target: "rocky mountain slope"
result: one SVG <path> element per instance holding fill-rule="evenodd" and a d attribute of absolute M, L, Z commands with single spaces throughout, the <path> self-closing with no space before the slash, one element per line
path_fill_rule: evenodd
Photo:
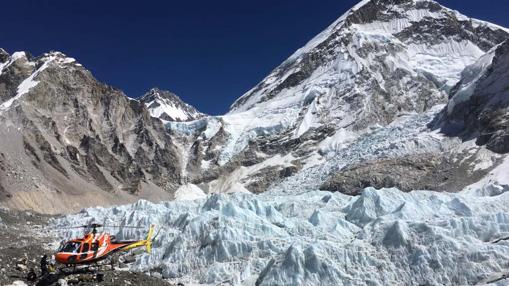
<path fill-rule="evenodd" d="M 190 121 L 199 119 L 205 117 L 206 115 L 200 112 L 194 107 L 184 102 L 175 94 L 169 91 L 161 90 L 157 88 L 153 88 L 140 98 L 139 101 L 145 104 L 152 116 L 165 121 Z"/>
<path fill-rule="evenodd" d="M 468 67 L 463 71 L 461 80 L 452 91 L 447 107 L 437 119 L 434 124 L 447 134 L 461 136 L 466 139 L 477 138 L 477 143 L 481 145 L 486 144 L 487 148 L 499 153 L 509 153 L 509 41 L 505 41 L 480 58 L 476 63 Z"/>
<path fill-rule="evenodd" d="M 2 140 L 0 147 L 1 162 L 0 175 L 1 190 L 0 203 L 5 206 L 17 208 L 28 208 L 43 212 L 65 211 L 92 205 L 128 202 L 143 197 L 156 200 L 172 198 L 171 192 L 180 183 L 180 157 L 169 135 L 160 121 L 151 116 L 144 104 L 128 98 L 120 91 L 97 81 L 88 71 L 73 59 L 57 52 L 48 53 L 36 58 L 24 52 L 17 52 L 10 56 L 2 50 L 0 77 L 0 136 Z"/>

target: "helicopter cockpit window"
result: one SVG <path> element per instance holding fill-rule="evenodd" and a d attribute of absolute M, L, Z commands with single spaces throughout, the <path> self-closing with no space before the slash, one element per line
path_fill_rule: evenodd
<path fill-rule="evenodd" d="M 65 244 L 64 244 L 60 250 L 60 252 L 64 252 L 75 253 L 79 252 L 79 251 L 81 244 L 82 243 L 74 242 L 69 242 Z"/>

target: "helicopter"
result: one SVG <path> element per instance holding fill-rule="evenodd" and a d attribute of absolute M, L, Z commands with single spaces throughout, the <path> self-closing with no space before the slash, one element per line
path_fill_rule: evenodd
<path fill-rule="evenodd" d="M 113 254 L 120 252 L 126 252 L 136 248 L 145 247 L 147 253 L 151 253 L 151 250 L 155 225 L 150 225 L 146 238 L 142 240 L 122 241 L 116 240 L 115 236 L 105 232 L 97 233 L 97 228 L 111 227 L 134 228 L 141 228 L 143 227 L 121 226 L 106 226 L 96 223 L 89 224 L 70 228 L 77 228 L 92 229 L 91 231 L 84 235 L 84 237 L 70 240 L 63 243 L 54 255 L 56 262 L 69 266 L 85 265 L 95 263 L 109 257 Z"/>

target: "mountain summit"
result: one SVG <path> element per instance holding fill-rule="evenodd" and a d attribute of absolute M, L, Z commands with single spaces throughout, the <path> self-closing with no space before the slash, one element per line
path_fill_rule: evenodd
<path fill-rule="evenodd" d="M 161 90 L 157 88 L 152 88 L 138 100 L 146 105 L 149 111 L 152 116 L 167 121 L 189 121 L 198 119 L 204 117 L 205 115 L 197 110 L 196 108 L 184 102 L 175 94 L 169 91 Z"/>
<path fill-rule="evenodd" d="M 470 18 L 430 0 L 373 0 L 360 2 L 275 69 L 261 82 L 233 103 L 229 113 L 220 117 L 210 117 L 203 123 L 192 126 L 168 125 L 175 134 L 184 131 L 190 154 L 186 155 L 192 166 L 204 166 L 208 175 L 197 178 L 190 171 L 191 181 L 225 190 L 238 183 L 255 192 L 264 191 L 267 187 L 296 174 L 305 174 L 310 166 L 318 166 L 331 158 L 337 158 L 339 150 L 379 128 L 395 124 L 399 118 L 414 114 L 433 114 L 435 106 L 447 103 L 450 92 L 461 79 L 462 71 L 494 47 L 509 38 L 508 30 L 493 24 Z M 222 178 L 239 165 L 250 168 L 228 179 Z M 301 178 L 293 188 L 318 188 L 316 184 L 303 186 L 312 181 Z M 342 164 L 317 172 L 326 179 L 334 169 L 342 169 Z M 416 151 L 414 146 L 397 153 L 402 156 Z M 411 158 L 412 160 L 427 161 L 423 158 Z M 369 173 L 364 165 L 364 175 Z"/>
<path fill-rule="evenodd" d="M 2 140 L 0 146 L 0 203 L 13 208 L 27 208 L 47 213 L 75 210 L 83 206 L 117 204 L 136 200 L 142 197 L 155 200 L 172 198 L 171 190 L 175 190 L 181 177 L 178 171 L 180 162 L 173 142 L 160 121 L 151 117 L 144 104 L 130 99 L 119 90 L 98 81 L 76 60 L 58 52 L 51 52 L 35 58 L 25 52 L 17 52 L 9 56 L 3 53 L 0 69 L 0 136 Z"/>
<path fill-rule="evenodd" d="M 269 74 L 266 78 L 234 103 L 231 108 L 231 114 L 251 110 L 260 115 L 284 113 L 284 117 L 291 122 L 297 135 L 301 135 L 310 128 L 326 124 L 361 129 L 373 124 L 388 124 L 399 114 L 411 111 L 423 111 L 438 103 L 445 103 L 448 91 L 459 81 L 463 69 L 474 62 L 487 51 L 508 38 L 507 29 L 489 23 L 473 19 L 428 0 L 367 0 L 359 3 Z"/>

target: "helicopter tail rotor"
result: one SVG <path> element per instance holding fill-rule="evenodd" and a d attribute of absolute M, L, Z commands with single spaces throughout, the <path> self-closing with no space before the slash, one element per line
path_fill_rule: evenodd
<path fill-rule="evenodd" d="M 151 254 L 152 242 L 153 238 L 154 230 L 155 225 L 151 224 L 147 236 L 147 238 L 145 240 L 145 246 L 147 253 Z"/>
<path fill-rule="evenodd" d="M 150 254 L 152 246 L 153 237 L 155 225 L 151 224 L 149 229 L 147 235 L 146 239 L 138 241 L 138 242 L 131 244 L 122 249 L 128 251 L 129 250 L 140 247 L 145 247 L 146 251 L 146 252 Z"/>

